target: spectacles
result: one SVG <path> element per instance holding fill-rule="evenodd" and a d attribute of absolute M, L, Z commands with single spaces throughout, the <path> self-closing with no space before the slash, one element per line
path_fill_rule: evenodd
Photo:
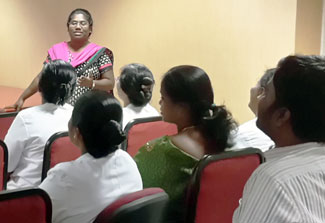
<path fill-rule="evenodd" d="M 90 24 L 86 21 L 72 21 L 68 24 L 71 26 L 76 27 L 79 23 L 80 26 L 84 27 Z"/>

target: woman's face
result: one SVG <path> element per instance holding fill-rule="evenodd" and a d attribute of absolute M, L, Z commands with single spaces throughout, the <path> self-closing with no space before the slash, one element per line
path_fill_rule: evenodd
<path fill-rule="evenodd" d="M 71 20 L 68 25 L 68 30 L 71 40 L 88 40 L 89 37 L 92 31 L 92 28 L 86 18 L 83 14 L 74 14 L 71 19 Z"/>
<path fill-rule="evenodd" d="M 255 86 L 250 89 L 250 100 L 248 105 L 252 112 L 256 115 L 257 115 L 258 105 L 258 98 L 263 92 L 263 88 L 261 87 L 259 81 Z"/>
<path fill-rule="evenodd" d="M 164 121 L 167 122 L 173 123 L 177 123 L 177 117 L 179 113 L 179 111 L 178 109 L 179 105 L 173 102 L 169 96 L 167 94 L 162 85 L 160 93 L 161 93 L 161 98 L 159 102 L 160 106 L 161 115 L 162 115 Z"/>

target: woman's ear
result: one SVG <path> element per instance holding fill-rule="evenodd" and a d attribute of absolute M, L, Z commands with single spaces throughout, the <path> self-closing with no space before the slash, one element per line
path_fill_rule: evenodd
<path fill-rule="evenodd" d="M 87 151 L 85 147 L 84 140 L 83 141 L 83 136 L 82 136 L 78 127 L 76 127 L 74 132 L 73 135 L 74 140 L 77 147 L 81 150 L 82 154 L 86 153 Z"/>

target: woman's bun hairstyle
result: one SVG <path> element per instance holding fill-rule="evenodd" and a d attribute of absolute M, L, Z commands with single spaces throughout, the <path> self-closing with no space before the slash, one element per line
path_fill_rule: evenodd
<path fill-rule="evenodd" d="M 153 75 L 149 69 L 145 65 L 133 63 L 134 64 L 129 64 L 125 66 L 121 69 L 121 74 L 119 79 L 121 88 L 128 97 L 130 103 L 136 106 L 144 106 L 149 103 L 152 97 L 152 92 L 155 81 Z"/>
<path fill-rule="evenodd" d="M 118 145 L 125 140 L 125 135 L 122 129 L 121 123 L 122 119 L 122 109 L 120 104 L 116 98 L 107 92 L 103 91 L 94 90 L 85 93 L 84 95 L 79 98 L 75 105 L 72 116 L 72 126 L 78 127 L 83 139 L 87 152 L 96 158 L 104 157 L 118 149 Z"/>

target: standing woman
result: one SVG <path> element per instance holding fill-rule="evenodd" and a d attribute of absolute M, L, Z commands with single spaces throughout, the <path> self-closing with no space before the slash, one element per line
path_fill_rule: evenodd
<path fill-rule="evenodd" d="M 90 42 L 89 39 L 93 30 L 93 22 L 91 14 L 87 10 L 78 8 L 72 11 L 69 16 L 67 21 L 67 25 L 70 41 L 66 42 L 66 41 L 56 44 L 48 50 L 48 55 L 44 63 L 57 59 L 60 59 L 70 63 L 74 67 L 78 77 L 77 85 L 72 96 L 68 102 L 69 104 L 74 105 L 77 99 L 83 94 L 88 91 L 95 89 L 107 91 L 111 91 L 115 85 L 113 70 L 113 53 L 108 49 Z M 24 101 L 38 91 L 38 83 L 40 78 L 40 74 L 38 74 L 27 88 L 18 99 L 15 104 L 9 107 L 19 110 L 22 108 Z"/>

